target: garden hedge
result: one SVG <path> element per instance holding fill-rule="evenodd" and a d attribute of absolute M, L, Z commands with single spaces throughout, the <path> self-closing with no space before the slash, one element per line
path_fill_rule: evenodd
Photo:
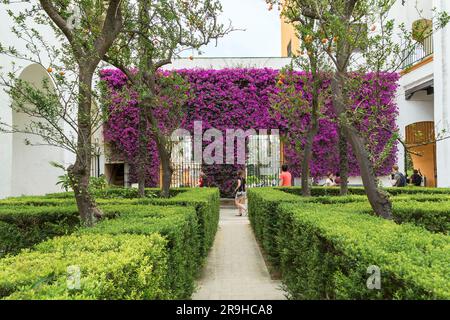
<path fill-rule="evenodd" d="M 201 267 L 214 238 L 219 218 L 219 189 L 175 189 L 170 198 L 164 199 L 151 190 L 144 199 L 132 199 L 127 196 L 135 192 L 123 189 L 120 197 L 120 189 L 113 189 L 114 198 L 96 198 L 106 218 L 91 228 L 80 228 L 78 213 L 71 193 L 48 195 L 44 197 L 29 197 L 13 198 L 0 201 L 0 248 L 5 253 L 16 253 L 20 248 L 29 247 L 45 239 L 59 235 L 76 232 L 69 236 L 57 237 L 41 243 L 14 256 L 10 255 L 0 260 L 0 266 L 4 272 L 0 274 L 0 278 L 10 277 L 10 280 L 0 281 L 0 298 L 11 299 L 188 299 L 194 290 L 194 280 Z M 128 238 L 145 237 L 149 238 L 159 237 L 158 250 L 146 252 L 151 259 L 147 259 L 141 253 L 142 265 L 136 263 L 135 254 L 131 247 L 122 253 L 121 248 L 111 248 L 111 258 L 103 240 L 117 238 L 124 241 Z M 64 268 L 75 263 L 82 268 L 82 290 L 69 291 L 65 286 Z M 107 281 L 112 271 L 108 271 L 108 259 L 123 260 L 125 264 L 117 263 L 117 276 Z M 69 241 L 80 242 L 83 249 L 70 245 Z M 93 245 L 83 244 L 85 239 L 91 239 Z M 131 284 L 139 280 L 143 282 L 137 285 Z M 117 292 L 113 292 L 113 286 L 117 286 Z M 28 275 L 26 269 L 32 270 Z M 55 261 L 54 267 L 50 261 Z"/>
<path fill-rule="evenodd" d="M 336 207 L 345 208 L 349 211 L 368 214 L 373 214 L 372 210 L 366 196 L 360 195 L 336 196 L 324 196 L 310 197 L 292 196 L 297 193 L 286 192 L 287 189 L 279 188 L 258 188 L 249 191 L 249 215 L 257 238 L 261 240 L 263 247 L 267 252 L 270 257 L 276 257 L 278 251 L 270 248 L 276 248 L 274 232 L 276 228 L 277 218 L 277 212 L 275 208 L 281 203 L 290 202 L 298 202 L 299 206 L 318 205 L 323 205 L 330 213 L 334 211 Z M 450 195 L 429 192 L 429 194 L 400 194 L 397 196 L 392 196 L 393 206 L 393 217 L 395 222 L 400 223 L 411 223 L 425 228 L 429 231 L 447 233 L 450 231 Z M 257 216 L 252 212 L 258 212 Z M 274 263 L 277 264 L 275 259 Z"/>
<path fill-rule="evenodd" d="M 125 200 L 117 199 L 98 200 L 98 204 L 135 204 L 168 206 L 193 206 L 197 213 L 199 225 L 199 231 L 200 235 L 202 256 L 206 257 L 213 243 L 215 235 L 217 230 L 219 218 L 220 200 L 219 190 L 216 188 L 180 188 L 178 193 L 175 196 L 167 198 L 142 198 Z"/>
<path fill-rule="evenodd" d="M 413 194 L 444 195 L 450 195 L 450 188 L 439 188 L 417 187 L 388 187 L 383 189 L 394 196 L 400 195 Z M 340 187 L 329 187 L 315 186 L 311 188 L 311 196 L 338 196 L 340 192 Z M 365 191 L 363 187 L 348 187 L 348 195 L 365 195 Z M 301 187 L 279 187 L 278 189 L 290 193 L 301 195 Z"/>
<path fill-rule="evenodd" d="M 103 211 L 117 217 L 98 223 L 94 228 L 85 228 L 80 231 L 81 233 L 96 234 L 130 234 L 149 235 L 157 233 L 163 236 L 167 241 L 166 248 L 168 259 L 168 281 L 171 291 L 170 297 L 177 299 L 186 299 L 190 297 L 194 290 L 194 280 L 200 269 L 203 264 L 202 254 L 200 246 L 200 237 L 198 230 L 197 216 L 194 207 L 167 207 L 142 205 L 111 205 L 102 207 Z"/>
<path fill-rule="evenodd" d="M 61 206 L 41 206 L 37 207 L 21 205 L 12 206 L 4 205 L 0 207 L 0 257 L 10 253 L 16 253 L 23 248 L 26 248 L 52 237 L 71 233 L 80 223 L 78 212 L 77 208 L 73 205 L 65 207 Z"/>
<path fill-rule="evenodd" d="M 301 197 L 291 194 L 272 188 L 252 188 L 248 190 L 248 209 L 249 219 L 253 229 L 256 238 L 262 247 L 270 263 L 276 268 L 279 264 L 279 250 L 277 245 L 276 238 L 278 227 L 278 206 L 284 202 L 299 202 Z"/>
<path fill-rule="evenodd" d="M 0 201 L 0 220 L 11 224 L 22 225 L 21 220 L 29 221 L 32 226 L 38 226 L 30 231 L 26 228 L 23 234 L 24 238 L 21 246 L 17 246 L 17 249 L 29 246 L 44 240 L 52 236 L 70 233 L 75 225 L 79 224 L 78 213 L 76 209 L 73 193 L 68 192 L 59 194 L 51 194 L 39 197 L 34 196 L 11 198 Z M 171 190 L 171 198 L 159 198 L 159 189 L 146 189 L 147 198 L 137 199 L 130 198 L 131 195 L 137 195 L 137 189 L 127 188 L 110 188 L 96 195 L 108 195 L 107 198 L 96 197 L 100 207 L 111 204 L 127 204 L 131 205 L 142 204 L 150 205 L 191 206 L 195 208 L 198 217 L 202 256 L 206 257 L 213 242 L 217 229 L 219 217 L 219 191 L 215 188 L 179 188 Z M 16 233 L 12 232 L 10 237 L 6 234 L 5 243 L 10 242 Z M 5 249 L 11 247 L 7 244 L 4 249 L 0 245 L 0 250 L 7 252 L 17 252 Z M 48 230 L 43 228 L 48 226 Z"/>
<path fill-rule="evenodd" d="M 31 251 L 26 249 L 18 255 L 0 259 L 0 298 L 13 299 L 163 299 L 170 298 L 166 246 L 167 242 L 162 236 L 155 234 L 150 236 L 138 235 L 119 235 L 91 234 L 89 235 L 75 235 L 58 237 L 39 244 Z M 69 274 L 67 269 L 72 266 L 78 267 L 81 273 L 81 286 L 71 288 L 67 283 Z"/>
<path fill-rule="evenodd" d="M 298 299 L 450 299 L 450 284 L 448 280 L 450 260 L 450 237 L 440 234 L 434 234 L 413 225 L 401 225 L 377 217 L 349 212 L 336 208 L 333 214 L 319 206 L 300 207 L 296 204 L 288 203 L 279 205 L 278 241 L 283 282 L 291 298 Z M 381 290 L 369 290 L 365 284 L 369 276 L 367 269 L 371 266 L 378 266 L 381 271 Z"/>
<path fill-rule="evenodd" d="M 420 226 L 432 232 L 448 233 L 450 230 L 450 201 L 416 201 L 412 199 L 408 201 L 403 198 L 399 199 L 395 198 L 393 200 L 393 218 L 395 222 L 400 224 L 405 223 L 412 223 L 418 226 Z M 358 202 L 348 203 L 339 207 L 339 209 L 351 212 L 365 214 L 374 214 L 370 204 L 366 201 L 362 202 Z M 328 212 L 334 212 L 335 207 L 331 205 L 322 206 L 323 210 L 328 210 Z"/>

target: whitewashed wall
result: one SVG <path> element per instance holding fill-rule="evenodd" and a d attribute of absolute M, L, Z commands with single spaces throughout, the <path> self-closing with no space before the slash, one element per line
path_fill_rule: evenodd
<path fill-rule="evenodd" d="M 434 37 L 434 87 L 435 93 L 434 110 L 436 130 L 438 133 L 446 129 L 446 135 L 450 135 L 450 26 L 447 26 L 446 28 L 437 32 Z M 443 141 L 437 142 L 437 165 L 438 177 L 437 181 L 439 187 L 450 187 L 450 140 L 448 139 Z M 446 0 L 434 0 L 433 3 L 438 10 L 450 12 L 450 1 Z"/>
<path fill-rule="evenodd" d="M 44 146 L 28 146 L 24 144 L 25 135 L 16 133 L 11 134 L 0 133 L 0 198 L 25 194 L 38 195 L 53 192 L 61 191 L 60 187 L 56 186 L 57 178 L 63 172 L 51 166 L 49 161 L 56 161 L 66 165 L 73 163 L 74 155 L 59 148 Z M 16 64 L 17 75 L 38 85 L 46 74 L 46 70 L 37 65 L 33 65 L 29 62 L 10 58 L 5 56 L 0 56 L 0 72 L 6 74 L 12 70 L 11 64 L 13 60 Z M 22 51 L 25 47 L 24 43 L 19 41 L 10 29 L 13 24 L 6 11 L 9 7 L 18 10 L 30 5 L 17 3 L 12 6 L 0 5 L 0 19 L 2 27 L 0 34 L 0 42 L 4 45 L 11 45 Z M 1 87 L 0 94 L 0 120 L 10 125 L 22 125 L 30 121 L 24 115 L 13 112 L 10 107 L 12 101 Z M 50 44 L 56 44 L 60 43 L 53 37 L 52 31 L 41 26 L 34 26 L 46 36 Z M 42 56 L 44 66 L 48 61 L 48 57 Z M 34 137 L 28 137 L 31 141 L 40 142 Z"/>
<path fill-rule="evenodd" d="M 218 57 L 216 58 L 194 57 L 193 59 L 185 58 L 175 59 L 172 64 L 165 66 L 165 69 L 171 70 L 176 69 L 214 69 L 237 68 L 262 68 L 281 69 L 290 63 L 292 59 L 291 58 L 269 57 L 256 57 L 222 58 Z"/>

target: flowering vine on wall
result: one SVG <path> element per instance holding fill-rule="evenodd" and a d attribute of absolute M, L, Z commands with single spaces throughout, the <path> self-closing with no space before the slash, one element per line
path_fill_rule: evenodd
<path fill-rule="evenodd" d="M 185 109 L 186 115 L 180 126 L 192 132 L 194 121 L 202 121 L 204 129 L 215 128 L 225 132 L 225 129 L 279 129 L 282 134 L 287 132 L 296 139 L 303 139 L 304 135 L 300 134 L 309 126 L 309 114 L 299 116 L 297 127 L 287 127 L 288 122 L 280 115 L 275 114 L 271 109 L 271 100 L 278 92 L 277 84 L 279 71 L 270 69 L 237 69 L 207 70 L 177 70 L 190 84 L 191 91 Z M 397 87 L 398 74 L 373 75 L 366 74 L 360 88 L 351 95 L 355 105 L 348 107 L 352 112 L 360 114 L 358 121 L 358 129 L 366 134 L 372 155 L 381 154 L 396 128 L 396 120 L 398 112 L 394 97 Z M 132 179 L 134 179 L 133 163 L 137 154 L 138 128 L 138 101 L 132 98 L 127 100 L 119 93 L 126 84 L 126 78 L 120 71 L 113 69 L 101 70 L 101 78 L 106 82 L 110 99 L 107 107 L 110 112 L 104 131 L 105 140 L 112 146 L 116 156 L 132 164 Z M 314 140 L 311 167 L 311 177 L 321 177 L 330 172 L 338 172 L 339 162 L 337 145 L 338 136 L 331 99 L 324 99 L 323 113 L 327 115 L 319 120 L 319 131 Z M 207 176 L 206 181 L 209 186 L 218 186 L 224 194 L 229 194 L 233 187 L 233 182 L 231 178 L 238 166 L 234 165 L 205 165 L 204 170 Z M 159 162 L 155 145 L 151 140 L 148 147 L 151 163 L 148 169 L 148 186 L 156 186 L 159 180 Z M 293 149 L 293 142 L 288 140 L 285 146 L 285 162 L 289 163 L 294 176 L 299 176 L 301 171 L 300 165 L 301 156 Z M 396 160 L 396 144 L 378 169 L 377 175 L 388 175 L 392 166 Z M 349 145 L 349 168 L 351 177 L 359 175 L 358 165 Z M 381 94 L 374 94 L 374 90 L 382 90 Z"/>

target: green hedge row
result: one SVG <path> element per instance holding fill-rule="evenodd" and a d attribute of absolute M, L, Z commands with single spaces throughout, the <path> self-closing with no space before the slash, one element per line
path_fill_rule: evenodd
<path fill-rule="evenodd" d="M 301 197 L 277 188 L 273 189 L 269 188 L 261 188 L 249 190 L 249 199 L 255 198 L 255 201 L 249 201 L 249 211 L 250 219 L 254 228 L 256 236 L 262 243 L 265 250 L 269 253 L 269 257 L 276 256 L 278 251 L 270 249 L 275 247 L 275 237 L 273 232 L 276 228 L 277 218 L 277 212 L 275 208 L 280 204 L 286 202 L 298 202 L 300 206 L 317 205 L 324 205 L 330 213 L 337 207 L 345 207 L 348 211 L 369 214 L 374 214 L 365 196 L 360 195 L 336 196 Z M 411 194 L 409 195 L 400 195 L 392 197 L 393 203 L 393 213 L 394 221 L 398 223 L 411 223 L 423 227 L 432 232 L 437 232 L 448 233 L 450 229 L 450 196 L 437 194 L 422 195 L 418 194 Z M 258 215 L 251 214 L 257 209 Z"/>
<path fill-rule="evenodd" d="M 155 198 L 135 199 L 116 198 L 110 199 L 98 199 L 99 204 L 105 215 L 105 219 L 92 228 L 80 228 L 70 236 L 57 237 L 39 244 L 16 255 L 0 259 L 0 292 L 0 298 L 9 299 L 185 299 L 190 297 L 194 289 L 194 280 L 212 243 L 217 227 L 219 215 L 219 194 L 217 189 L 194 189 L 178 191 L 173 197 L 166 199 Z M 24 197 L 6 200 L 0 207 L 0 231 L 5 231 L 9 238 L 8 246 L 4 246 L 6 251 L 17 250 L 14 238 L 22 236 L 18 226 L 40 226 L 37 230 L 41 237 L 29 242 L 27 246 L 44 239 L 42 230 L 52 221 L 56 227 L 65 228 L 65 232 L 73 232 L 79 225 L 77 210 L 72 199 L 67 198 L 35 197 Z M 153 246 L 146 251 L 142 251 L 138 260 L 135 250 L 127 244 L 126 250 L 116 247 L 104 247 L 106 239 L 123 239 L 141 237 L 149 239 L 157 236 L 162 237 L 157 248 Z M 68 274 L 63 270 L 72 265 L 79 266 L 82 274 L 81 278 L 82 284 L 80 290 L 71 290 L 64 284 Z M 111 270 L 108 265 L 108 259 L 118 260 L 117 269 Z M 91 239 L 91 246 L 83 239 Z M 145 247 L 141 241 L 137 248 Z M 143 281 L 137 285 L 134 281 Z M 140 258 L 143 263 L 136 263 Z M 55 233 L 46 237 L 59 235 Z M 77 242 L 81 243 L 79 248 Z"/>
<path fill-rule="evenodd" d="M 214 188 L 185 188 L 180 190 L 174 197 L 164 198 L 124 199 L 99 199 L 96 201 L 100 204 L 134 204 L 166 206 L 193 206 L 197 213 L 198 218 L 202 252 L 204 257 L 206 257 L 213 242 L 217 230 L 219 218 L 220 196 L 218 189 Z"/>
<path fill-rule="evenodd" d="M 424 202 L 426 201 L 417 201 L 413 199 L 408 201 L 404 198 L 398 199 L 394 197 L 393 206 L 393 218 L 395 222 L 400 224 L 407 223 L 412 223 L 418 226 L 420 226 L 432 232 L 448 233 L 450 230 L 450 201 L 446 202 L 442 201 Z M 341 209 L 350 212 L 373 215 L 373 211 L 369 204 L 366 200 L 365 202 L 360 202 L 348 203 L 339 207 Z M 330 213 L 334 210 L 334 206 L 325 206 Z"/>
<path fill-rule="evenodd" d="M 0 257 L 10 253 L 17 253 L 22 249 L 56 236 L 70 233 L 80 224 L 78 212 L 77 208 L 73 205 L 65 207 L 55 206 L 43 206 L 37 207 L 21 205 L 10 206 L 4 205 L 0 207 Z"/>
<path fill-rule="evenodd" d="M 283 283 L 291 298 L 298 299 L 450 299 L 449 269 L 450 263 L 450 237 L 432 233 L 412 225 L 400 225 L 377 217 L 349 212 L 336 208 L 333 213 L 318 206 L 299 207 L 298 204 L 287 203 L 279 206 L 279 221 L 277 233 Z M 381 289 L 369 290 L 366 285 L 369 277 L 368 268 L 372 266 L 378 267 L 381 273 Z"/>
<path fill-rule="evenodd" d="M 101 198 L 105 199 L 109 198 L 114 199 L 121 198 L 126 199 L 130 199 L 137 198 L 139 193 L 138 188 L 110 187 L 107 188 L 93 191 L 93 196 L 96 198 Z M 71 199 L 75 197 L 73 192 L 63 192 L 61 193 L 51 193 L 46 195 L 47 198 L 67 199 L 67 198 Z M 157 198 L 161 197 L 161 188 L 146 188 L 145 193 L 147 198 Z M 174 188 L 170 190 L 170 197 L 176 196 L 178 193 L 191 190 L 190 188 Z"/>
<path fill-rule="evenodd" d="M 0 200 L 0 221 L 7 223 L 0 226 L 1 230 L 7 230 L 0 234 L 0 255 L 7 253 L 12 253 L 54 236 L 66 234 L 72 232 L 74 227 L 79 225 L 78 214 L 72 192 L 59 194 L 52 194 L 41 197 L 22 197 Z M 217 230 L 219 215 L 219 193 L 217 188 L 186 188 L 174 189 L 170 198 L 149 197 L 142 199 L 129 199 L 128 194 L 136 192 L 136 189 L 120 188 L 114 188 L 104 192 L 116 194 L 116 198 L 97 198 L 97 202 L 101 207 L 111 204 L 135 204 L 193 206 L 196 210 L 199 222 L 199 231 L 201 235 L 201 255 L 206 256 L 212 244 Z M 159 196 L 158 189 L 147 189 L 147 194 L 153 192 Z"/>
<path fill-rule="evenodd" d="M 168 259 L 168 265 L 167 282 L 169 283 L 170 291 L 169 298 L 182 299 L 186 299 L 190 297 L 194 290 L 194 280 L 202 265 L 203 259 L 200 244 L 200 236 L 198 230 L 198 220 L 194 207 L 166 207 L 142 205 L 110 205 L 102 208 L 104 212 L 116 216 L 116 218 L 101 222 L 93 228 L 84 228 L 79 233 L 98 234 L 110 234 L 114 235 L 123 234 L 129 234 L 150 235 L 156 233 L 160 234 L 168 241 L 166 247 Z"/>
<path fill-rule="evenodd" d="M 249 219 L 253 229 L 256 238 L 266 254 L 267 258 L 271 264 L 276 268 L 279 264 L 279 251 L 276 239 L 278 228 L 279 213 L 278 206 L 284 202 L 295 202 L 299 203 L 301 197 L 272 188 L 253 188 L 248 190 L 248 211 Z"/>
<path fill-rule="evenodd" d="M 26 249 L 18 255 L 0 259 L 0 298 L 9 299 L 168 299 L 170 291 L 167 281 L 168 264 L 167 259 L 166 240 L 158 234 L 153 234 L 149 236 L 137 235 L 124 235 L 91 234 L 65 236 L 52 239 L 37 245 L 32 251 Z M 80 272 L 80 277 L 76 275 L 77 267 Z M 77 279 L 80 279 L 80 286 L 77 285 Z"/>
<path fill-rule="evenodd" d="M 435 194 L 450 195 L 450 188 L 439 188 L 417 187 L 389 187 L 383 189 L 394 196 L 398 195 L 413 194 Z M 311 187 L 311 196 L 338 196 L 340 191 L 339 187 Z M 349 187 L 348 193 L 351 195 L 365 195 L 365 191 L 363 187 Z M 301 195 L 301 187 L 293 187 L 285 188 L 279 187 L 281 188 L 276 188 L 291 193 Z"/>

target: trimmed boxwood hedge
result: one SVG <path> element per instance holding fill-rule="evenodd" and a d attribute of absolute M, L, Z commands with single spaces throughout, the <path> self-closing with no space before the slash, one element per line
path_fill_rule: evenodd
<path fill-rule="evenodd" d="M 8 230 L 13 231 L 0 235 L 0 240 L 7 245 L 0 245 L 0 254 L 15 253 L 22 248 L 25 248 L 54 236 L 66 234 L 72 232 L 74 227 L 80 224 L 72 192 L 58 194 L 51 194 L 40 197 L 35 196 L 12 198 L 0 200 L 0 220 L 12 225 Z M 202 256 L 206 257 L 213 242 L 217 229 L 219 217 L 219 191 L 215 188 L 179 188 L 171 191 L 172 196 L 168 198 L 149 197 L 142 199 L 130 199 L 128 195 L 133 194 L 137 195 L 136 189 L 126 188 L 113 188 L 102 193 L 117 196 L 113 198 L 97 198 L 97 202 L 101 207 L 111 204 L 126 204 L 167 205 L 190 206 L 194 207 L 198 217 Z M 17 230 L 21 231 L 22 236 L 21 240 L 17 242 L 17 246 L 12 247 L 7 244 L 15 241 Z M 147 189 L 147 195 L 153 194 L 159 196 L 159 189 Z M 6 226 L 2 226 L 3 230 L 6 230 Z"/>
<path fill-rule="evenodd" d="M 83 228 L 79 233 L 98 234 L 131 234 L 150 235 L 156 233 L 160 234 L 168 241 L 166 247 L 168 258 L 168 281 L 171 290 L 170 297 L 177 299 L 186 299 L 190 297 L 194 290 L 194 278 L 199 272 L 203 262 L 200 250 L 200 237 L 198 231 L 197 215 L 193 207 L 167 207 L 142 205 L 110 205 L 102 207 L 103 211 L 117 217 L 102 222 L 91 228 Z"/>
<path fill-rule="evenodd" d="M 18 255 L 0 259 L 0 297 L 8 299 L 165 299 L 170 298 L 167 261 L 166 241 L 162 236 L 155 234 L 149 236 L 139 235 L 120 235 L 91 234 L 87 235 L 75 235 L 59 237 L 44 242 L 36 246 L 33 251 L 26 250 Z M 81 287 L 71 291 L 67 284 L 69 266 L 78 266 L 81 272 Z"/>
<path fill-rule="evenodd" d="M 299 207 L 298 204 L 286 203 L 278 207 L 280 217 L 277 232 L 283 283 L 291 298 L 298 299 L 450 299 L 449 269 L 450 263 L 450 238 L 444 235 L 431 233 L 421 228 L 411 225 L 398 225 L 393 222 L 376 217 L 349 212 L 336 208 L 331 215 L 330 211 L 319 206 L 311 206 Z M 368 278 L 367 269 L 374 264 L 381 269 L 381 290 L 367 290 L 366 283 Z"/>
<path fill-rule="evenodd" d="M 439 188 L 417 187 L 388 187 L 383 189 L 394 196 L 398 195 L 413 194 L 435 194 L 450 195 L 450 188 Z M 311 196 L 338 196 L 340 191 L 339 187 L 311 187 Z M 363 187 L 348 187 L 348 194 L 353 195 L 365 195 L 365 191 Z M 276 189 L 282 190 L 286 192 L 301 195 L 301 187 L 280 187 Z"/>
<path fill-rule="evenodd" d="M 220 200 L 219 190 L 216 188 L 185 188 L 174 197 L 166 198 L 148 198 L 140 199 L 120 200 L 112 199 L 99 201 L 99 203 L 143 204 L 148 205 L 155 205 L 164 206 L 168 205 L 187 206 L 193 206 L 197 213 L 199 225 L 199 231 L 200 235 L 202 256 L 206 257 L 213 243 L 215 235 L 217 230 L 219 218 Z"/>
<path fill-rule="evenodd" d="M 276 240 L 278 228 L 279 213 L 278 206 L 284 202 L 300 202 L 300 197 L 295 195 L 291 194 L 272 188 L 252 188 L 248 190 L 248 213 L 250 222 L 256 238 L 264 250 L 267 258 L 271 264 L 276 268 L 279 264 L 279 251 Z"/>
<path fill-rule="evenodd" d="M 66 233 L 78 230 L 71 236 L 57 237 L 25 250 L 15 256 L 8 256 L 1 260 L 0 267 L 5 270 L 1 277 L 7 277 L 16 272 L 11 281 L 0 281 L 0 298 L 14 299 L 188 299 L 194 290 L 194 279 L 199 272 L 208 251 L 213 241 L 219 218 L 219 193 L 217 189 L 181 189 L 168 199 L 155 198 L 131 199 L 124 197 L 97 200 L 105 215 L 105 219 L 92 228 L 79 228 L 78 213 L 73 200 L 65 195 L 59 198 L 45 197 L 23 197 L 0 201 L 0 231 L 5 231 L 7 239 L 0 248 L 6 252 L 18 251 L 17 238 L 25 243 L 20 247 L 27 247 L 48 237 L 52 237 L 61 234 L 48 232 L 44 227 L 53 226 L 62 230 Z M 128 265 L 120 265 L 117 276 L 105 285 L 112 288 L 104 290 L 94 286 L 101 285 L 109 276 L 106 255 L 107 249 L 101 246 L 97 248 L 95 243 L 110 237 L 124 239 L 141 236 L 154 237 L 155 235 L 162 236 L 159 250 L 161 259 L 150 260 L 142 258 L 147 265 L 138 266 L 134 261 Z M 63 271 L 65 265 L 72 265 L 75 260 L 89 274 L 82 274 L 82 289 L 77 291 L 68 291 L 63 280 Z M 149 276 L 158 278 L 158 282 L 154 285 L 146 279 L 144 274 L 139 273 L 138 279 L 144 282 L 137 285 L 128 285 L 126 280 L 119 277 L 130 277 L 130 281 L 134 281 L 132 272 L 135 267 L 148 268 Z M 91 237 L 92 246 L 80 255 L 76 247 L 69 245 L 69 241 L 84 241 L 85 237 Z M 40 237 L 36 239 L 28 239 L 21 234 L 21 226 L 39 226 L 34 229 Z M 112 258 L 128 262 L 133 256 L 116 248 Z M 36 272 L 27 273 L 26 269 L 36 267 Z M 71 255 L 79 255 L 81 260 L 77 260 Z M 55 260 L 54 269 L 49 261 Z M 53 248 L 48 253 L 44 248 Z M 162 265 L 154 266 L 159 260 Z M 42 265 L 38 257 L 42 255 Z M 115 285 L 117 292 L 111 291 Z M 92 265 L 86 263 L 90 258 Z M 152 270 L 156 271 L 160 269 L 154 276 Z M 97 270 L 99 279 L 95 279 Z M 21 260 L 26 267 L 21 267 Z M 95 266 L 97 260 L 99 265 Z"/>
<path fill-rule="evenodd" d="M 78 212 L 77 208 L 73 205 L 67 207 L 53 206 L 43 206 L 37 207 L 20 205 L 10 206 L 4 205 L 0 207 L 0 257 L 10 253 L 17 253 L 22 249 L 56 236 L 71 233 L 80 223 Z"/>
<path fill-rule="evenodd" d="M 393 218 L 395 222 L 400 224 L 405 223 L 411 223 L 423 227 L 428 230 L 434 232 L 448 233 L 450 230 L 450 202 L 439 201 L 431 202 L 419 201 L 411 200 L 407 201 L 403 198 L 400 199 L 394 198 L 393 205 Z M 375 215 L 369 203 L 366 201 L 364 202 L 360 202 L 348 203 L 340 207 L 340 209 L 350 212 Z M 326 206 L 329 211 L 333 211 L 335 207 L 331 206 Z"/>

